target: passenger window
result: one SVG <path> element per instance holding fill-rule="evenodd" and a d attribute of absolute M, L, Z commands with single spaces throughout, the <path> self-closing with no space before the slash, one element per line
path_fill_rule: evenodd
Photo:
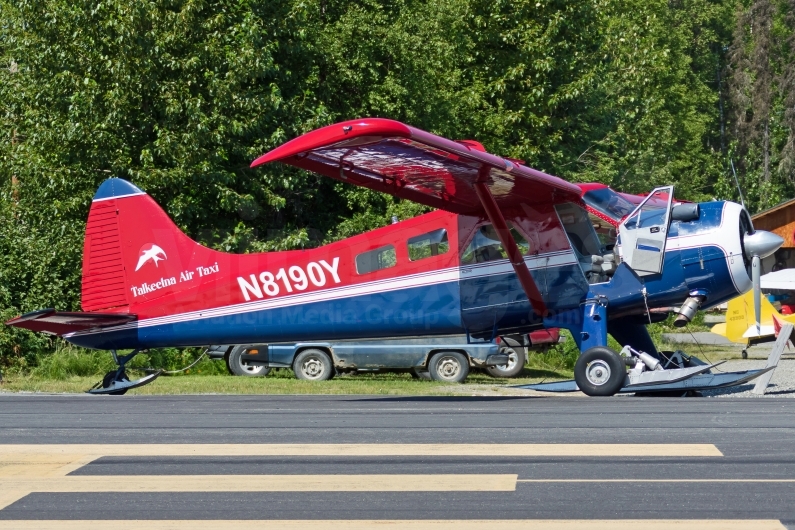
<path fill-rule="evenodd" d="M 388 245 L 374 250 L 362 253 L 356 256 L 356 268 L 358 274 L 364 274 L 375 271 L 392 267 L 396 265 L 396 254 L 394 245 Z"/>
<path fill-rule="evenodd" d="M 476 233 L 472 241 L 464 253 L 461 260 L 462 264 L 471 264 L 503 259 L 508 259 L 507 252 L 503 249 L 493 225 L 487 224 L 481 227 Z M 522 255 L 528 254 L 530 249 L 528 242 L 523 237 L 515 228 L 511 227 L 510 232 Z"/>
<path fill-rule="evenodd" d="M 446 229 L 439 229 L 437 230 L 413 237 L 408 239 L 408 252 L 410 261 L 415 261 L 445 253 L 449 251 L 449 244 Z"/>

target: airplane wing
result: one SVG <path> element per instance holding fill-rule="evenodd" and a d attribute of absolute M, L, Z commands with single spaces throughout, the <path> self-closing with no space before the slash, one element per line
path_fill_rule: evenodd
<path fill-rule="evenodd" d="M 339 123 L 312 131 L 282 145 L 255 160 L 251 168 L 276 160 L 345 182 L 365 187 L 454 213 L 487 216 L 494 227 L 522 286 L 536 313 L 545 314 L 546 307 L 520 252 L 514 242 L 502 212 L 504 208 L 520 204 L 572 202 L 580 202 L 581 188 L 561 179 L 486 152 L 482 145 L 474 141 L 453 141 L 409 126 L 394 120 L 368 118 Z"/>
<path fill-rule="evenodd" d="M 61 336 L 78 331 L 114 326 L 137 320 L 137 315 L 131 314 L 98 313 L 82 312 L 58 312 L 53 309 L 43 309 L 28 313 L 8 321 L 4 324 L 44 333 Z"/>
<path fill-rule="evenodd" d="M 761 276 L 761 287 L 763 291 L 772 290 L 778 290 L 795 291 L 795 269 L 783 269 L 781 270 L 772 272 Z"/>
<path fill-rule="evenodd" d="M 579 202 L 581 193 L 579 187 L 561 179 L 486 152 L 479 143 L 471 141 L 456 142 L 389 119 L 368 118 L 339 123 L 312 131 L 284 144 L 256 159 L 251 168 L 276 160 L 339 180 L 383 192 L 453 213 L 479 215 L 485 211 L 475 187 L 475 183 L 484 183 L 500 208 L 519 203 L 554 203 L 570 201 Z"/>

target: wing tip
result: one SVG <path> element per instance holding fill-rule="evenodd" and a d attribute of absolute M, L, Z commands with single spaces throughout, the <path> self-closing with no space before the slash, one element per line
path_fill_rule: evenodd
<path fill-rule="evenodd" d="M 404 123 L 395 120 L 383 118 L 362 118 L 337 123 L 310 131 L 287 142 L 262 155 L 253 161 L 249 167 L 253 168 L 271 162 L 281 160 L 314 149 L 327 147 L 346 140 L 363 136 L 375 136 L 388 137 L 392 136 L 409 138 L 412 134 L 412 129 Z"/>

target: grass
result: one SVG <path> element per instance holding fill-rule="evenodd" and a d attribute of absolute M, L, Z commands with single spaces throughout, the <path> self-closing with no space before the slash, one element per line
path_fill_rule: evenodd
<path fill-rule="evenodd" d="M 391 373 L 375 374 L 341 375 L 329 381 L 319 382 L 309 382 L 295 379 L 291 371 L 286 369 L 274 370 L 268 377 L 235 377 L 228 375 L 185 375 L 169 377 L 162 376 L 150 384 L 130 392 L 137 394 L 359 394 L 384 395 L 448 395 L 473 392 L 478 390 L 491 391 L 497 386 L 537 383 L 545 379 L 551 380 L 571 377 L 571 372 L 564 370 L 558 372 L 526 368 L 521 377 L 510 379 L 497 379 L 481 373 L 471 373 L 465 385 L 461 385 L 414 379 L 408 374 Z M 81 376 L 75 375 L 59 379 L 47 378 L 32 374 L 16 374 L 6 378 L 0 385 L 0 391 L 20 392 L 73 393 L 83 392 L 95 384 L 102 376 Z"/>
<path fill-rule="evenodd" d="M 162 376 L 152 383 L 130 392 L 138 394 L 363 394 L 390 395 L 451 394 L 470 393 L 479 389 L 491 391 L 500 386 L 532 383 L 573 377 L 573 367 L 578 355 L 573 340 L 540 354 L 533 354 L 521 377 L 512 379 L 497 379 L 480 372 L 471 372 L 465 385 L 460 385 L 413 379 L 406 373 L 367 373 L 337 376 L 332 381 L 312 382 L 297 380 L 290 369 L 276 369 L 266 378 L 228 376 L 224 361 L 203 360 L 186 372 L 173 376 Z M 39 355 L 37 365 L 29 369 L 7 371 L 3 375 L 0 391 L 17 392 L 80 393 L 90 388 L 115 366 L 108 352 L 86 350 L 63 343 L 53 354 Z M 172 370 L 191 364 L 202 350 L 197 349 L 173 350 L 155 350 L 137 355 L 128 366 L 130 379 L 143 376 L 141 368 L 154 367 Z"/>
<path fill-rule="evenodd" d="M 568 340 L 543 353 L 532 353 L 520 377 L 512 379 L 496 379 L 480 372 L 472 372 L 464 385 L 449 384 L 432 381 L 412 379 L 408 374 L 395 373 L 344 375 L 325 382 L 308 382 L 295 379 L 290 369 L 273 370 L 267 378 L 235 377 L 228 375 L 223 362 L 204 359 L 185 373 L 170 377 L 162 376 L 152 383 L 130 392 L 137 394 L 310 394 L 447 395 L 478 392 L 499 392 L 508 386 L 571 378 L 578 353 L 574 342 L 569 335 Z M 115 366 L 108 352 L 86 350 L 62 343 L 54 353 L 39 356 L 36 366 L 22 370 L 12 370 L 4 373 L 0 391 L 9 392 L 83 393 L 90 388 Z M 142 375 L 138 368 L 155 367 L 173 370 L 189 365 L 202 350 L 197 349 L 175 350 L 156 350 L 138 355 L 131 363 L 130 378 L 136 378 Z M 740 358 L 740 348 L 670 344 L 663 342 L 661 336 L 663 332 L 674 331 L 671 319 L 665 322 L 649 326 L 649 331 L 661 350 L 681 349 L 706 361 Z M 705 327 L 701 314 L 691 325 L 698 330 Z M 611 342 L 611 347 L 619 351 L 619 346 Z"/>

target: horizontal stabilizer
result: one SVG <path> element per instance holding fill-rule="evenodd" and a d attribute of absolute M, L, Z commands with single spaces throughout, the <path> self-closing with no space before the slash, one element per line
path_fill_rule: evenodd
<path fill-rule="evenodd" d="M 749 326 L 743 335 L 743 338 L 750 339 L 755 339 L 763 337 L 773 337 L 776 333 L 773 325 L 761 325 L 758 332 L 755 324 L 750 326 Z"/>
<path fill-rule="evenodd" d="M 97 313 L 75 312 L 59 312 L 51 308 L 31 312 L 6 322 L 6 325 L 18 327 L 44 333 L 61 336 L 69 333 L 86 330 L 109 327 L 127 323 L 137 319 L 137 315 L 130 314 Z"/>

